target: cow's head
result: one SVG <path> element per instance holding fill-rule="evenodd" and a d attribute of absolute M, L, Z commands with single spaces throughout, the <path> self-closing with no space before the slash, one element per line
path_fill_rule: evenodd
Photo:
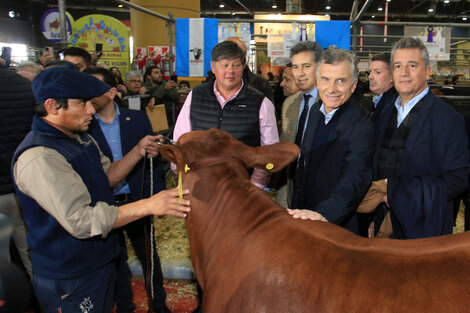
<path fill-rule="evenodd" d="M 185 134 L 180 137 L 176 146 L 166 145 L 162 146 L 160 150 L 163 157 L 173 163 L 176 164 L 179 172 L 183 170 L 186 164 L 191 164 L 197 161 L 201 161 L 205 159 L 217 157 L 233 157 L 241 159 L 248 167 L 261 168 L 271 172 L 277 172 L 296 159 L 300 151 L 296 144 L 284 142 L 270 145 L 255 147 L 250 147 L 233 138 L 228 132 L 213 128 L 205 131 L 193 131 Z"/>

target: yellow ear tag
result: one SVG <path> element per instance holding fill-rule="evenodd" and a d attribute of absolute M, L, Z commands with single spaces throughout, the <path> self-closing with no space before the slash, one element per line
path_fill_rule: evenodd
<path fill-rule="evenodd" d="M 179 195 L 178 196 L 180 200 L 183 200 L 183 195 L 182 178 L 182 174 L 183 173 L 179 172 L 178 181 L 178 191 Z"/>
<path fill-rule="evenodd" d="M 274 164 L 273 163 L 269 163 L 265 165 L 266 169 L 271 170 L 274 168 Z"/>
<path fill-rule="evenodd" d="M 190 167 L 186 164 L 185 163 L 185 167 L 184 170 L 186 174 L 190 169 Z"/>

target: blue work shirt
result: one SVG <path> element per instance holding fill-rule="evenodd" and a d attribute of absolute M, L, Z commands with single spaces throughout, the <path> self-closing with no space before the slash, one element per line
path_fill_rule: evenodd
<path fill-rule="evenodd" d="M 120 111 L 117 105 L 114 103 L 116 110 L 116 115 L 111 123 L 107 123 L 102 120 L 95 114 L 94 116 L 98 122 L 109 146 L 113 156 L 113 162 L 120 160 L 123 156 L 121 143 L 120 128 L 119 115 L 120 117 Z M 128 184 L 125 179 L 113 188 L 113 195 L 122 194 L 126 194 L 130 193 L 130 188 Z"/>

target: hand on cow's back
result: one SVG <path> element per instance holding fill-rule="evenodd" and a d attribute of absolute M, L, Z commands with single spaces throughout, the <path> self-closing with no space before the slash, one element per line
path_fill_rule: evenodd
<path fill-rule="evenodd" d="M 329 221 L 324 217 L 324 216 L 317 212 L 309 210 L 289 209 L 287 209 L 288 213 L 294 218 L 299 218 L 305 220 L 305 219 L 322 221 L 327 222 Z"/>

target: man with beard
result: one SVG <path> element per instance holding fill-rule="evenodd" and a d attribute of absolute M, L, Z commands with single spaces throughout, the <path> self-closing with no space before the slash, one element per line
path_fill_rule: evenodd
<path fill-rule="evenodd" d="M 163 78 L 163 74 L 158 66 L 149 66 L 144 75 L 145 81 L 142 85 L 145 92 L 155 99 L 155 104 L 165 104 L 165 108 L 167 116 L 168 121 L 170 126 L 174 124 L 173 117 L 174 105 L 179 103 L 179 95 L 177 91 L 177 83 L 172 80 L 165 81 Z"/>
<path fill-rule="evenodd" d="M 12 170 L 14 184 L 26 222 L 34 276 L 34 289 L 45 313 L 89 311 L 92 307 L 95 312 L 112 312 L 116 274 L 116 265 L 120 252 L 117 233 L 112 230 L 148 215 L 172 215 L 185 217 L 188 210 L 189 200 L 177 200 L 178 190 L 163 191 L 150 198 L 119 206 L 114 204 L 111 188 L 123 180 L 146 153 L 158 156 L 157 136 L 146 136 L 127 154 L 117 162 L 112 163 L 102 154 L 93 138 L 86 133 L 95 111 L 91 100 L 110 91 L 110 87 L 94 77 L 66 67 L 54 67 L 40 73 L 31 84 L 37 107 L 31 131 L 19 146 L 12 159 Z"/>

